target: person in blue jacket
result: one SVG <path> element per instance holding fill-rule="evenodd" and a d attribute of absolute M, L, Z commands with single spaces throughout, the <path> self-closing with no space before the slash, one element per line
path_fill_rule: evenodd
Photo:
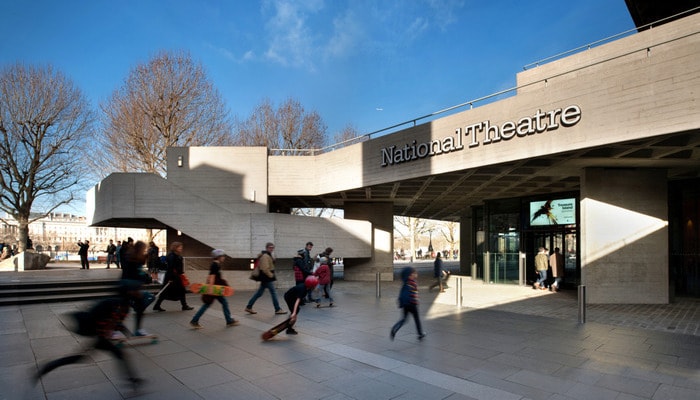
<path fill-rule="evenodd" d="M 401 271 L 401 276 L 403 284 L 398 297 L 399 308 L 403 308 L 402 318 L 392 327 L 390 335 L 391 339 L 393 340 L 396 334 L 405 322 L 409 313 L 413 315 L 419 340 L 423 339 L 427 335 L 423 332 L 418 312 L 418 306 L 419 302 L 418 297 L 417 276 L 417 272 L 415 268 L 408 266 Z"/>

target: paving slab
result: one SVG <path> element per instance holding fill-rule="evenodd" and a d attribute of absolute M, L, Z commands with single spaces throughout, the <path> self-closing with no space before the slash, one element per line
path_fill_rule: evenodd
<path fill-rule="evenodd" d="M 270 342 L 261 342 L 260 333 L 288 316 L 275 314 L 267 292 L 254 305 L 259 314 L 251 315 L 242 312 L 253 291 L 240 290 L 228 300 L 239 326 L 226 328 L 220 306 L 216 302 L 201 319 L 202 330 L 192 330 L 188 323 L 195 311 L 180 311 L 177 302 L 165 302 L 166 313 L 147 312 L 142 326 L 161 337 L 159 343 L 125 347 L 125 352 L 147 382 L 135 391 L 124 379 L 115 360 L 107 353 L 95 352 L 80 364 L 58 368 L 34 384 L 30 377 L 39 364 L 83 348 L 87 340 L 68 331 L 66 313 L 90 306 L 90 300 L 0 307 L 0 317 L 4 323 L 0 331 L 0 399 L 342 399 L 696 399 L 700 386 L 700 335 L 697 328 L 700 303 L 693 298 L 662 306 L 628 305 L 588 306 L 586 323 L 579 323 L 576 291 L 548 292 L 517 286 L 487 284 L 462 278 L 462 299 L 457 299 L 456 279 L 445 293 L 428 292 L 429 279 L 424 271 L 419 278 L 420 314 L 428 337 L 418 340 L 412 320 L 407 322 L 392 342 L 388 331 L 401 314 L 396 305 L 399 282 L 382 282 L 378 298 L 375 283 L 337 281 L 333 288 L 336 308 L 316 308 L 312 303 L 301 308 L 296 337 L 282 333 Z M 112 270 L 77 271 L 83 275 L 116 274 Z M 195 307 L 201 304 L 199 296 L 188 294 L 188 301 Z M 277 292 L 281 297 L 289 284 L 281 281 Z M 64 270 L 60 278 L 69 279 L 76 271 Z M 48 279 L 34 273 L 30 279 Z M 17 279 L 0 275 L 0 280 Z"/>

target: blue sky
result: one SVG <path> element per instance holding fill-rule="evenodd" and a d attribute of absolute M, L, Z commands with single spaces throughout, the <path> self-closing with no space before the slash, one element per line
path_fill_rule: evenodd
<path fill-rule="evenodd" d="M 526 1 L 416 0 L 324 0 L 295 1 L 283 0 L 253 1 L 176 0 L 74 1 L 37 0 L 3 2 L 0 26 L 0 66 L 19 61 L 31 64 L 52 64 L 73 79 L 96 106 L 123 83 L 129 71 L 139 63 L 144 63 L 160 50 L 186 50 L 206 68 L 209 77 L 223 97 L 233 116 L 245 118 L 265 96 L 277 104 L 289 97 L 297 98 L 307 110 L 316 110 L 326 122 L 330 138 L 349 123 L 363 134 L 514 86 L 516 74 L 525 64 L 634 28 L 623 0 Z"/>

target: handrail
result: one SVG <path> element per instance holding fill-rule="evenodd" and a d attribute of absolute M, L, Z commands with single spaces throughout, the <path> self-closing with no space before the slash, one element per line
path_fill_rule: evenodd
<path fill-rule="evenodd" d="M 596 46 L 627 35 L 631 33 L 635 33 L 642 29 L 651 28 L 655 25 L 659 24 L 671 19 L 674 19 L 683 15 L 690 15 L 700 10 L 700 6 L 693 8 L 661 19 L 614 35 L 575 48 L 552 56 L 547 57 L 537 61 L 527 64 L 523 68 L 523 70 L 527 70 L 531 68 L 539 66 L 546 63 L 563 57 L 572 54 L 577 53 L 584 50 L 588 50 Z"/>
<path fill-rule="evenodd" d="M 371 139 L 372 135 L 384 132 L 409 124 L 416 126 L 417 122 L 469 105 L 471 109 L 475 103 L 479 103 L 539 82 L 539 80 L 520 86 L 516 86 L 474 99 L 440 110 L 377 130 L 331 145 L 316 149 L 270 149 L 271 152 L 280 153 L 290 152 L 299 153 L 310 153 L 307 155 L 314 155 L 327 152 L 342 147 L 347 143 L 352 142 L 359 142 Z M 605 43 L 613 39 L 625 36 L 640 29 L 649 28 L 664 21 L 678 17 L 686 14 L 690 15 L 700 10 L 699 6 L 683 12 L 646 24 L 588 44 L 540 60 L 526 65 L 522 68 L 525 70 L 562 57 L 571 54 Z"/>

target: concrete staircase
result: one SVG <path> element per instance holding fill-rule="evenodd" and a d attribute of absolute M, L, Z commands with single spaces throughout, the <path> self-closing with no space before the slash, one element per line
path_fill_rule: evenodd
<path fill-rule="evenodd" d="M 118 281 L 112 280 L 83 280 L 79 281 L 30 282 L 4 282 L 0 283 L 0 306 L 11 305 L 60 302 L 82 300 L 89 300 L 100 299 L 115 296 L 117 288 Z M 157 284 L 144 285 L 144 289 L 156 294 L 161 286 Z"/>

